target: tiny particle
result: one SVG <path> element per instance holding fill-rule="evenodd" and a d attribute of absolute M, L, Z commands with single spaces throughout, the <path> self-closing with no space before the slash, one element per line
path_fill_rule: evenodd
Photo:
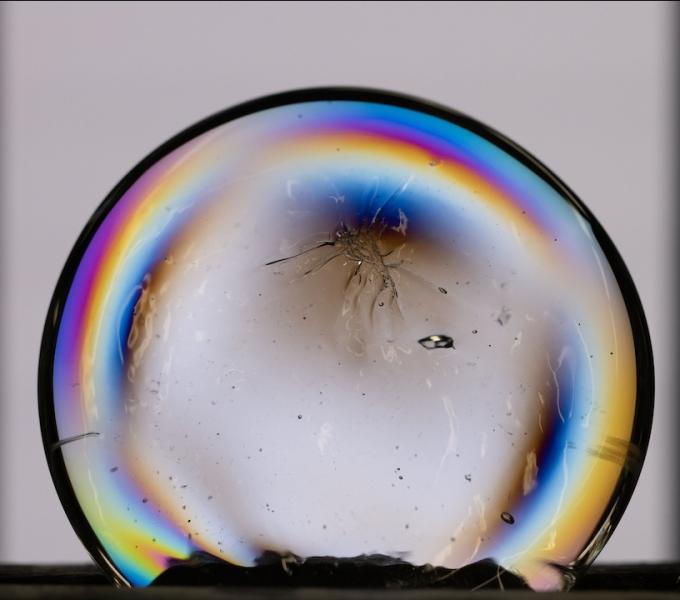
<path fill-rule="evenodd" d="M 112 467 L 108 470 L 112 473 L 115 473 L 118 469 L 118 467 L 116 466 Z"/>
<path fill-rule="evenodd" d="M 148 498 L 144 497 L 142 500 L 143 503 L 147 503 L 148 502 Z"/>
<path fill-rule="evenodd" d="M 454 341 L 451 337 L 441 334 L 436 335 L 431 335 L 418 340 L 419 344 L 428 350 L 444 348 L 451 348 L 455 349 Z"/>
<path fill-rule="evenodd" d="M 300 420 L 302 419 L 302 415 L 300 413 L 297 417 L 299 421 Z"/>
<path fill-rule="evenodd" d="M 508 512 L 502 512 L 501 515 L 501 519 L 506 523 L 511 525 L 515 523 L 515 520 L 512 514 Z"/>
<path fill-rule="evenodd" d="M 506 325 L 509 321 L 511 317 L 511 312 L 509 308 L 503 306 L 499 312 L 495 320 L 502 326 Z"/>
<path fill-rule="evenodd" d="M 403 476 L 401 475 L 399 475 L 398 478 L 399 480 L 403 480 Z"/>
<path fill-rule="evenodd" d="M 409 524 L 407 524 L 409 523 L 405 524 L 405 529 L 409 529 Z"/>
<path fill-rule="evenodd" d="M 446 289 L 442 287 L 438 287 L 438 289 L 442 294 L 446 294 L 448 293 Z"/>
<path fill-rule="evenodd" d="M 465 474 L 465 476 L 464 477 L 466 481 L 471 482 L 472 477 L 471 474 Z"/>
<path fill-rule="evenodd" d="M 473 331 L 472 329 L 472 334 L 477 334 L 478 332 L 477 328 L 476 330 L 475 328 Z"/>

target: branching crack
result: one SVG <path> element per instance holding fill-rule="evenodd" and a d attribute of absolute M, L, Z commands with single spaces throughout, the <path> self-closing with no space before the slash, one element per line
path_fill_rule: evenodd
<path fill-rule="evenodd" d="M 312 253 L 313 264 L 302 275 L 307 276 L 319 271 L 338 258 L 343 258 L 354 265 L 344 286 L 345 293 L 352 296 L 348 299 L 351 305 L 356 305 L 359 293 L 370 284 L 376 284 L 370 308 L 371 317 L 376 309 L 385 305 L 393 309 L 401 316 L 401 312 L 398 302 L 398 292 L 396 283 L 391 271 L 401 267 L 403 260 L 391 261 L 387 260 L 403 247 L 403 243 L 386 252 L 381 249 L 380 243 L 387 224 L 384 220 L 376 224 L 375 217 L 368 223 L 364 223 L 357 228 L 350 228 L 343 221 L 330 236 L 328 240 L 317 241 L 312 247 L 287 257 L 266 262 L 267 266 L 289 261 Z M 322 251 L 326 248 L 334 248 L 332 253 Z M 356 286 L 357 292 L 350 295 L 350 290 Z M 380 298 L 386 294 L 386 298 L 381 302 Z M 386 202 L 378 211 L 385 207 Z M 317 258 L 316 253 L 322 253 Z"/>

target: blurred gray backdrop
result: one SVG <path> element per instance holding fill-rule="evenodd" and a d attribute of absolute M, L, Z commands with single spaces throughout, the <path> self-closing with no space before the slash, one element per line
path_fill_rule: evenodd
<path fill-rule="evenodd" d="M 53 488 L 43 455 L 36 401 L 36 370 L 43 320 L 58 275 L 79 231 L 106 193 L 142 157 L 180 129 L 213 112 L 250 98 L 290 88 L 341 84 L 386 88 L 424 97 L 463 111 L 503 132 L 539 157 L 573 188 L 603 224 L 618 247 L 637 284 L 648 318 L 655 350 L 657 385 L 655 422 L 647 462 L 631 505 L 600 560 L 658 560 L 674 557 L 676 444 L 675 440 L 672 275 L 676 266 L 672 250 L 671 152 L 673 5 L 668 3 L 207 3 L 53 3 L 7 3 L 2 6 L 3 107 L 1 272 L 2 356 L 0 442 L 0 561 L 83 561 L 87 556 L 68 523 Z"/>

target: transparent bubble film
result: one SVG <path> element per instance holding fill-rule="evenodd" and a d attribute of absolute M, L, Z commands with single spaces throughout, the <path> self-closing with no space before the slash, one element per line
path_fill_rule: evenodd
<path fill-rule="evenodd" d="M 640 424 L 638 368 L 632 322 L 621 285 L 587 215 L 556 183 L 491 135 L 465 124 L 469 122 L 379 100 L 285 101 L 201 128 L 138 169 L 93 218 L 63 275 L 48 322 L 48 391 L 43 391 L 46 445 L 58 489 L 82 540 L 120 584 L 147 585 L 172 565 L 199 554 L 249 568 L 267 551 L 301 557 L 379 555 L 455 569 L 488 557 L 522 577 L 535 589 L 562 589 L 572 569 L 592 559 L 611 532 L 611 507 L 626 503 L 640 466 L 649 423 Z"/>

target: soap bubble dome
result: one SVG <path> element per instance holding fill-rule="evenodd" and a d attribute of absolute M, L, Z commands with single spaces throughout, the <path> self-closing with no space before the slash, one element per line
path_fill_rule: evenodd
<path fill-rule="evenodd" d="M 39 394 L 44 444 L 54 483 L 75 530 L 93 557 L 118 585 L 146 586 L 172 566 L 201 557 L 244 568 L 256 566 L 264 555 L 311 557 L 388 557 L 411 564 L 457 569 L 488 558 L 538 590 L 567 589 L 600 551 L 623 513 L 639 474 L 651 427 L 653 374 L 649 335 L 633 283 L 610 239 L 582 203 L 545 167 L 505 137 L 461 114 L 408 97 L 359 89 L 321 89 L 280 94 L 234 107 L 189 128 L 153 152 L 122 180 L 91 218 L 65 265 L 48 313 L 40 359 Z"/>

